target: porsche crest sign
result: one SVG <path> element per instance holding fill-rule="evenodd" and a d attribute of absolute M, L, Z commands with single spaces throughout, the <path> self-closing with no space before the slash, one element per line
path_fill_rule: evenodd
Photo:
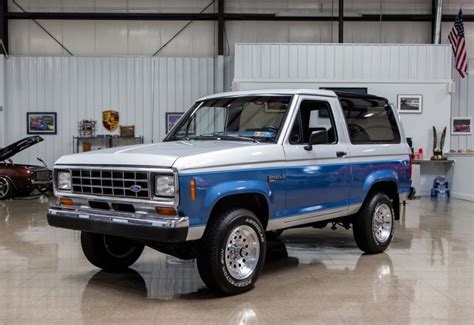
<path fill-rule="evenodd" d="M 103 111 L 102 115 L 103 119 L 103 125 L 108 131 L 113 132 L 118 128 L 119 124 L 119 112 L 112 110 L 106 110 L 108 111 Z"/>

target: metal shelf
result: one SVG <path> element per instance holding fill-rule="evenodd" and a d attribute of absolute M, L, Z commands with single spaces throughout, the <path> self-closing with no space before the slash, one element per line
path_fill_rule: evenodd
<path fill-rule="evenodd" d="M 83 152 L 82 148 L 84 143 L 90 143 L 91 147 L 91 151 L 109 148 L 117 147 L 144 143 L 144 136 L 132 137 L 128 137 L 105 135 L 99 135 L 97 136 L 91 137 L 73 136 L 73 153 L 78 153 Z"/>

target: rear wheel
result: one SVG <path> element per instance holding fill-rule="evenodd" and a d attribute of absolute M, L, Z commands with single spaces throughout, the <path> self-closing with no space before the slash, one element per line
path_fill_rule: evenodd
<path fill-rule="evenodd" d="M 233 209 L 222 213 L 209 225 L 201 242 L 201 246 L 198 255 L 197 263 L 199 272 L 204 283 L 211 289 L 227 295 L 237 294 L 250 290 L 254 285 L 257 280 L 264 263 L 266 250 L 265 237 L 265 232 L 259 220 L 252 211 L 244 209 Z"/>
<path fill-rule="evenodd" d="M 130 239 L 102 234 L 83 232 L 81 234 L 81 243 L 84 254 L 89 261 L 94 265 L 109 272 L 117 272 L 125 270 L 137 260 L 141 255 L 145 246 Z"/>
<path fill-rule="evenodd" d="M 393 203 L 385 193 L 373 193 L 370 194 L 360 211 L 354 216 L 353 225 L 353 232 L 355 240 L 359 248 L 363 251 L 370 254 L 381 253 L 388 247 L 392 239 L 394 230 L 394 215 Z"/>
<path fill-rule="evenodd" d="M 0 200 L 4 200 L 13 197 L 14 193 L 14 189 L 10 181 L 5 177 L 0 177 Z"/>

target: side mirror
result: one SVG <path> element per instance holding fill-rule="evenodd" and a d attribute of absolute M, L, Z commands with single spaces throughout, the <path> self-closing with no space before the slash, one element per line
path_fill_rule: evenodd
<path fill-rule="evenodd" d="M 328 142 L 328 134 L 327 130 L 319 130 L 311 133 L 308 144 L 304 146 L 304 150 L 311 151 L 313 145 L 322 144 L 327 144 Z"/>

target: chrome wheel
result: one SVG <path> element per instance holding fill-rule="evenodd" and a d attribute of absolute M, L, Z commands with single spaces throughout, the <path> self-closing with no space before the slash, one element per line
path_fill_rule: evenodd
<path fill-rule="evenodd" d="M 392 231 L 392 227 L 393 217 L 391 208 L 386 203 L 382 203 L 377 205 L 374 212 L 373 217 L 372 228 L 373 234 L 378 243 L 384 243 L 389 238 Z"/>
<path fill-rule="evenodd" d="M 260 244 L 258 235 L 254 229 L 246 225 L 242 225 L 233 229 L 228 237 L 225 249 L 225 265 L 227 270 L 234 279 L 241 280 L 248 278 L 254 273 L 258 263 L 260 255 Z"/>
<path fill-rule="evenodd" d="M 0 177 L 0 199 L 6 198 L 8 195 L 10 191 L 10 184 L 8 180 L 6 178 Z"/>

